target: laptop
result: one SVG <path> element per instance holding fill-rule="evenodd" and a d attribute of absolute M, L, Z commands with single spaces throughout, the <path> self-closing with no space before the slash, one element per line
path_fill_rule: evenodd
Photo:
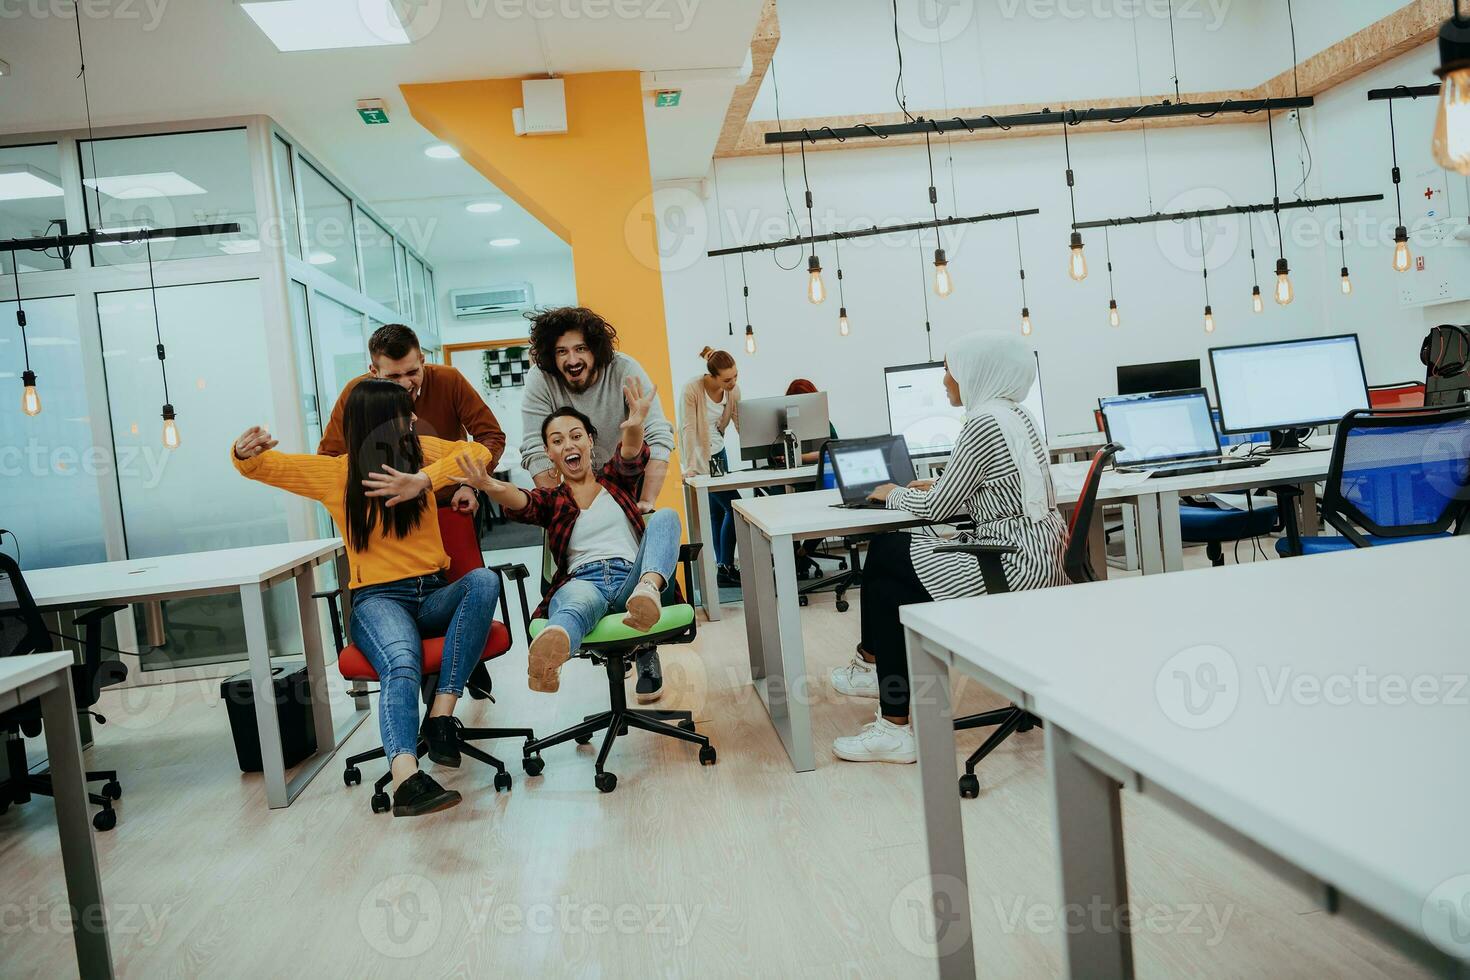
<path fill-rule="evenodd" d="M 1266 462 L 1264 457 L 1229 457 L 1222 453 L 1216 428 L 1204 387 L 1103 398 L 1099 400 L 1108 440 L 1123 447 L 1115 456 L 1115 469 L 1120 472 L 1148 472 L 1151 478 L 1251 467 Z"/>
<path fill-rule="evenodd" d="M 902 435 L 881 435 L 857 439 L 832 440 L 827 444 L 832 470 L 842 501 L 834 507 L 884 509 L 884 503 L 869 500 L 868 495 L 878 486 L 889 483 L 905 487 L 917 478 L 906 442 Z"/>

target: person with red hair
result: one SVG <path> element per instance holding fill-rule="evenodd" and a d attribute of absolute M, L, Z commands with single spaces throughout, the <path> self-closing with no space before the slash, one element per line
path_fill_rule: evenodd
<path fill-rule="evenodd" d="M 812 381 L 802 378 L 792 380 L 785 391 L 786 396 L 815 394 L 820 391 Z M 780 446 L 776 445 L 771 448 L 768 459 L 770 466 L 785 468 L 784 455 Z M 800 462 L 792 465 L 814 464 L 818 461 L 819 452 L 813 451 L 802 454 Z M 835 428 L 829 420 L 829 431 L 831 440 L 838 438 Z M 812 485 L 805 485 L 798 489 L 812 489 Z"/>

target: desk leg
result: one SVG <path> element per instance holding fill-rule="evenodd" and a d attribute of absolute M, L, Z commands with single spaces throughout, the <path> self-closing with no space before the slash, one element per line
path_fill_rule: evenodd
<path fill-rule="evenodd" d="M 1103 518 L 1102 508 L 1099 504 L 1095 509 L 1089 528 L 1089 556 L 1094 574 L 1099 581 L 1105 580 L 1108 576 L 1106 522 Z"/>
<path fill-rule="evenodd" d="M 1070 734 L 1048 721 L 1045 730 L 1045 745 L 1052 788 L 1053 822 L 1057 840 L 1061 877 L 1060 899 L 1065 916 L 1083 919 L 1084 928 L 1066 930 L 1064 949 L 1067 976 L 1075 978 L 1132 978 L 1133 967 L 1119 784 L 1075 754 Z"/>
<path fill-rule="evenodd" d="M 948 665 L 928 652 L 917 634 L 905 628 L 912 697 L 910 712 L 916 740 L 922 809 L 927 846 L 931 900 L 926 911 L 930 919 L 919 923 L 921 930 L 933 939 L 941 978 L 974 978 L 975 967 L 960 800 L 956 785 L 956 749 Z"/>
<path fill-rule="evenodd" d="M 806 676 L 792 537 L 788 536 L 769 538 L 757 530 L 748 531 L 755 601 L 759 604 L 759 629 L 763 675 L 755 684 L 795 770 L 799 772 L 815 769 L 809 710 L 810 685 Z M 742 584 L 748 580 L 742 573 Z"/>
<path fill-rule="evenodd" d="M 698 562 L 701 601 L 709 621 L 718 621 L 721 617 L 719 590 L 716 566 L 717 562 L 716 549 L 718 542 L 718 529 L 712 527 L 708 487 L 700 487 L 692 490 L 694 501 L 692 515 L 698 530 L 691 529 L 690 541 L 699 540 L 703 545 Z M 686 496 L 690 491 L 686 487 Z"/>
<path fill-rule="evenodd" d="M 760 532 L 753 532 L 747 521 L 737 511 L 734 516 L 738 548 L 746 565 L 751 569 L 749 576 L 743 573 L 741 579 L 742 603 L 752 681 L 758 682 L 766 676 L 761 625 L 761 611 L 756 579 L 770 564 L 768 549 L 764 561 L 758 564 L 755 558 L 756 550 L 753 542 Z"/>
<path fill-rule="evenodd" d="M 282 746 L 270 660 L 262 587 L 258 585 L 241 586 L 240 591 L 253 691 L 253 697 L 268 806 L 273 809 L 289 806 Z"/>
<path fill-rule="evenodd" d="M 1180 498 L 1176 492 L 1167 492 L 1157 495 L 1161 550 L 1164 571 L 1179 571 L 1183 569 L 1183 555 L 1182 532 L 1180 521 Z"/>
<path fill-rule="evenodd" d="M 1299 485 L 1302 495 L 1299 499 L 1300 513 L 1299 528 L 1302 536 L 1318 536 L 1321 532 L 1317 506 L 1316 481 L 1309 481 Z"/>
<path fill-rule="evenodd" d="M 1162 573 L 1165 569 L 1161 532 L 1159 495 L 1144 492 L 1136 498 L 1137 521 L 1139 536 L 1139 562 L 1143 575 Z"/>
<path fill-rule="evenodd" d="M 1120 509 L 1122 517 L 1122 531 L 1124 546 L 1124 561 L 1123 568 L 1128 571 L 1137 571 L 1140 565 L 1137 527 L 1138 523 L 1136 507 L 1132 503 L 1124 502 Z"/>
<path fill-rule="evenodd" d="M 113 977 L 104 905 L 89 814 L 76 712 L 69 671 L 54 675 L 54 686 L 40 698 L 47 753 L 54 788 L 56 817 L 80 977 Z"/>

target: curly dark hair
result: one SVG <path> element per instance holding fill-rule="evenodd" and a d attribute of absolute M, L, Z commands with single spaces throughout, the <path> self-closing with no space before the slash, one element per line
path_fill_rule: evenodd
<path fill-rule="evenodd" d="M 617 346 L 617 336 L 615 328 L 596 312 L 584 307 L 561 307 L 528 313 L 527 318 L 531 321 L 530 338 L 532 360 L 542 371 L 556 374 L 555 349 L 557 341 L 566 333 L 574 330 L 581 331 L 593 355 L 596 367 L 600 370 L 611 363 Z"/>

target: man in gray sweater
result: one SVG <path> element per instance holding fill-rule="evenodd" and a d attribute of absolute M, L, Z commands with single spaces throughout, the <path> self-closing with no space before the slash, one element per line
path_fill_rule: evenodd
<path fill-rule="evenodd" d="M 628 415 L 622 387 L 626 378 L 638 378 L 645 392 L 654 389 L 651 379 L 635 359 L 616 350 L 616 329 L 594 311 L 580 307 L 560 307 L 535 314 L 530 331 L 532 365 L 522 397 L 522 464 L 539 487 L 552 488 L 559 482 L 556 470 L 545 454 L 541 436 L 543 419 L 555 409 L 571 406 L 587 416 L 596 430 L 593 451 L 594 473 L 610 459 L 620 443 L 620 425 Z M 650 454 L 638 500 L 640 509 L 649 514 L 665 480 L 674 443 L 673 428 L 655 397 L 643 426 Z M 656 649 L 651 647 L 639 651 L 636 696 L 640 704 L 657 700 L 662 691 L 661 670 Z"/>

